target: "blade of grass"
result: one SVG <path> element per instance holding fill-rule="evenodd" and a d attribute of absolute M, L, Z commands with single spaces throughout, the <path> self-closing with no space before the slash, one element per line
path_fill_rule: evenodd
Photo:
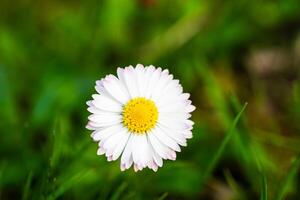
<path fill-rule="evenodd" d="M 262 167 L 262 165 L 261 161 L 258 156 L 255 155 L 258 155 L 256 151 L 255 150 L 256 154 L 255 152 L 254 156 L 257 162 L 257 167 L 259 171 L 260 179 L 261 194 L 260 199 L 263 200 L 267 200 L 268 198 L 268 193 L 267 180 L 266 175 Z"/>
<path fill-rule="evenodd" d="M 275 200 L 280 200 L 284 199 L 287 193 L 289 185 L 290 185 L 293 179 L 297 173 L 298 168 L 299 170 L 300 162 L 300 153 L 295 159 L 292 164 L 286 176 L 279 185 L 279 191 L 278 189 L 277 193 L 275 197 Z"/>
<path fill-rule="evenodd" d="M 205 87 L 205 91 L 211 100 L 213 109 L 217 111 L 216 116 L 219 118 L 220 122 L 219 126 L 225 130 L 229 130 L 233 121 L 234 121 L 234 117 L 230 108 L 232 105 L 236 113 L 240 111 L 241 106 L 238 100 L 230 102 L 224 97 L 228 95 L 226 95 L 223 90 L 223 86 L 218 80 L 216 76 L 210 69 L 205 59 L 201 61 L 195 61 L 195 69 L 198 73 L 204 83 Z M 232 141 L 230 148 L 234 153 L 236 157 L 238 157 L 245 166 L 249 166 L 249 170 L 251 170 L 251 165 L 253 165 L 251 158 L 249 158 L 249 148 L 247 144 L 248 140 L 245 134 L 239 134 L 240 130 L 235 129 L 233 134 Z M 242 130 L 245 131 L 245 128 Z M 234 94 L 231 96 L 235 96 Z"/>
<path fill-rule="evenodd" d="M 64 177 L 63 176 L 61 184 L 58 187 L 56 191 L 52 192 L 46 199 L 49 200 L 54 200 L 56 199 L 65 193 L 65 192 L 71 188 L 76 185 L 80 185 L 82 181 L 88 177 L 94 176 L 95 175 L 93 170 L 83 170 L 71 175 L 68 179 Z"/>
<path fill-rule="evenodd" d="M 189 41 L 195 36 L 207 28 L 216 21 L 222 12 L 222 9 L 225 2 L 218 0 L 214 0 L 216 1 L 211 1 L 212 3 L 205 6 L 200 6 L 195 8 L 193 12 L 189 12 L 181 18 L 171 26 L 163 33 L 154 38 L 148 43 L 141 47 L 139 57 L 142 57 L 142 59 L 148 61 L 146 62 L 152 61 L 157 59 L 168 52 L 174 51 L 185 44 Z"/>
<path fill-rule="evenodd" d="M 267 195 L 268 197 L 267 192 L 267 181 L 266 177 L 264 173 L 261 173 L 261 195 L 260 199 L 262 200 L 266 200 L 268 199 Z"/>
<path fill-rule="evenodd" d="M 163 200 L 168 196 L 168 192 L 166 192 L 162 194 L 158 199 L 159 200 Z"/>
<path fill-rule="evenodd" d="M 22 196 L 22 200 L 26 200 L 29 199 L 30 189 L 30 187 L 32 180 L 33 175 L 32 170 L 28 175 L 25 186 L 24 187 Z"/>
<path fill-rule="evenodd" d="M 68 140 L 66 132 L 67 132 L 67 126 L 68 122 L 66 121 L 66 117 L 62 116 L 56 118 L 54 123 L 53 134 L 53 141 L 52 154 L 50 158 L 50 167 L 54 170 L 57 166 L 60 159 L 62 155 L 64 150 L 64 146 L 66 146 Z"/>
<path fill-rule="evenodd" d="M 121 184 L 111 198 L 111 200 L 115 200 L 122 199 L 121 197 L 120 199 L 121 195 L 127 187 L 129 185 L 126 183 L 122 183 L 124 184 Z"/>
<path fill-rule="evenodd" d="M 268 198 L 267 189 L 267 179 L 266 174 L 264 170 L 265 169 L 271 170 L 274 167 L 267 153 L 260 146 L 260 144 L 251 142 L 250 135 L 254 135 L 249 132 L 250 131 L 247 127 L 247 122 L 248 121 L 244 118 L 241 120 L 242 124 L 246 125 L 246 126 L 244 126 L 239 130 L 243 132 L 243 135 L 239 135 L 247 153 L 247 165 L 246 163 L 248 173 L 251 177 L 259 177 L 260 182 L 260 186 L 261 196 L 260 198 L 265 200 Z M 231 99 L 232 104 L 234 107 L 236 111 L 240 108 L 240 104 L 236 96 L 232 94 Z M 255 186 L 257 181 L 253 178 L 252 182 L 253 182 Z M 258 171 L 258 173 L 252 168 L 256 167 Z M 251 156 L 248 155 L 253 155 Z"/>
<path fill-rule="evenodd" d="M 4 166 L 5 168 L 4 163 L 5 162 L 3 162 L 0 168 L 0 199 L 2 199 L 2 189 L 1 185 L 2 187 L 2 182 L 1 181 L 3 177 L 4 171 Z"/>
<path fill-rule="evenodd" d="M 137 197 L 136 199 L 136 193 L 133 191 L 129 191 L 129 193 L 128 191 L 126 195 L 122 197 L 123 200 L 127 200 L 138 199 Z"/>
<path fill-rule="evenodd" d="M 243 190 L 234 179 L 232 176 L 231 172 L 227 169 L 224 171 L 225 179 L 226 177 L 226 182 L 228 183 L 230 187 L 233 191 L 235 195 L 235 198 L 234 199 L 244 200 L 248 199 L 246 197 L 245 191 L 243 191 Z"/>
<path fill-rule="evenodd" d="M 230 139 L 231 139 L 235 131 L 234 131 L 237 124 L 247 106 L 247 103 L 245 103 L 243 107 L 236 117 L 231 125 L 229 130 L 226 136 L 223 140 L 219 148 L 213 157 L 207 168 L 204 173 L 202 179 L 202 183 L 204 183 L 207 178 L 209 178 L 210 175 L 215 167 L 221 156 Z"/>
<path fill-rule="evenodd" d="M 256 161 L 256 164 L 259 175 L 260 181 L 260 189 L 261 193 L 260 196 L 260 200 L 267 200 L 268 198 L 268 191 L 267 180 L 265 172 L 261 161 L 262 159 L 257 155 L 261 155 L 260 154 L 258 150 L 255 146 L 256 145 L 252 145 L 251 147 L 252 151 L 251 151 L 253 159 Z"/>

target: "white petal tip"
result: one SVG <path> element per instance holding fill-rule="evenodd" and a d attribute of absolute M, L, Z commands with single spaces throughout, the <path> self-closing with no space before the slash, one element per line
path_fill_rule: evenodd
<path fill-rule="evenodd" d="M 120 169 L 121 171 L 125 171 L 126 169 L 125 165 L 123 164 L 121 164 Z"/>
<path fill-rule="evenodd" d="M 105 150 L 101 148 L 100 147 L 97 151 L 97 155 L 101 155 L 105 154 Z"/>
<path fill-rule="evenodd" d="M 139 64 L 136 65 L 136 68 L 144 68 L 144 66 L 143 65 L 139 63 Z"/>
<path fill-rule="evenodd" d="M 135 163 L 134 165 L 134 170 L 135 172 L 139 171 L 138 167 Z"/>
<path fill-rule="evenodd" d="M 158 167 L 156 167 L 158 166 L 154 167 L 151 169 L 155 172 L 159 171 L 158 170 Z"/>
<path fill-rule="evenodd" d="M 112 159 L 113 161 L 112 156 L 108 156 L 107 159 L 108 162 L 112 161 Z"/>
<path fill-rule="evenodd" d="M 196 108 L 195 106 L 191 105 L 190 104 L 187 108 L 187 112 L 189 112 L 189 113 L 194 111 Z"/>

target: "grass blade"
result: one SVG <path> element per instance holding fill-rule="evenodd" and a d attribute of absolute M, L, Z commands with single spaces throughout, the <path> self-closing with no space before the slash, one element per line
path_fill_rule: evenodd
<path fill-rule="evenodd" d="M 93 170 L 82 170 L 75 173 L 73 174 L 68 177 L 61 177 L 61 180 L 57 180 L 57 182 L 61 182 L 61 183 L 56 190 L 56 191 L 53 192 L 45 199 L 50 200 L 54 200 L 61 196 L 62 195 L 68 190 L 74 186 L 76 185 L 80 185 L 83 180 L 90 176 L 92 176 L 94 175 Z"/>
<path fill-rule="evenodd" d="M 233 122 L 230 127 L 229 131 L 226 136 L 223 140 L 222 143 L 217 151 L 213 157 L 212 161 L 209 164 L 206 170 L 203 175 L 202 182 L 203 184 L 207 178 L 209 178 L 210 175 L 215 167 L 221 156 L 224 151 L 225 148 L 229 141 L 232 137 L 234 133 L 234 130 L 245 109 L 246 109 L 247 103 L 245 103 L 243 107 L 236 117 L 235 118 Z"/>
<path fill-rule="evenodd" d="M 247 200 L 247 197 L 244 190 L 239 185 L 234 179 L 232 176 L 231 172 L 227 169 L 224 172 L 224 173 L 226 180 L 226 181 L 230 187 L 234 194 L 234 198 L 232 199 Z"/>
<path fill-rule="evenodd" d="M 256 162 L 256 164 L 260 180 L 260 189 L 261 191 L 260 200 L 267 200 L 268 198 L 268 192 L 267 179 L 265 171 L 262 164 L 261 159 L 258 155 L 259 155 L 258 151 L 259 150 L 254 147 L 256 146 L 252 146 L 252 155 L 254 159 Z"/>
<path fill-rule="evenodd" d="M 121 199 L 121 196 L 123 192 L 124 192 L 128 185 L 127 183 L 122 183 L 124 184 L 121 184 L 111 198 L 111 200 L 116 200 Z"/>
<path fill-rule="evenodd" d="M 282 200 L 286 196 L 288 189 L 288 188 L 291 183 L 291 182 L 295 176 L 300 165 L 300 153 L 295 159 L 292 164 L 286 176 L 279 185 L 279 189 L 276 196 L 275 195 L 275 200 Z"/>
<path fill-rule="evenodd" d="M 267 194 L 267 181 L 266 177 L 264 173 L 261 173 L 261 195 L 260 199 L 262 200 L 266 200 L 268 199 Z"/>
<path fill-rule="evenodd" d="M 22 200 L 26 200 L 29 199 L 30 190 L 30 186 L 32 181 L 33 174 L 32 171 L 31 171 L 28 176 L 26 182 L 26 183 L 23 190 Z"/>
<path fill-rule="evenodd" d="M 159 200 L 163 200 L 168 196 L 168 192 L 166 192 L 162 194 L 158 199 Z"/>

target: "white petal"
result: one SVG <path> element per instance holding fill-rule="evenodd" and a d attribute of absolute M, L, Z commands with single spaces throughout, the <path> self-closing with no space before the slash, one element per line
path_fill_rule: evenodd
<path fill-rule="evenodd" d="M 105 149 L 106 151 L 106 156 L 112 156 L 114 151 L 116 147 L 120 142 L 120 141 L 125 134 L 126 134 L 127 130 L 126 129 L 122 129 L 124 130 L 117 132 L 106 138 L 100 141 L 99 145 Z"/>
<path fill-rule="evenodd" d="M 132 143 L 134 136 L 135 135 L 131 134 L 125 147 L 121 157 L 121 166 L 122 164 L 124 165 L 128 164 L 128 163 L 130 160 L 132 153 Z M 126 166 L 125 168 L 127 168 Z"/>
<path fill-rule="evenodd" d="M 169 124 L 181 124 L 183 123 L 192 126 L 194 125 L 194 123 L 191 119 L 190 121 L 189 119 L 191 115 L 188 113 L 179 113 L 173 112 L 175 113 L 161 113 L 158 120 L 159 122 L 164 121 Z"/>
<path fill-rule="evenodd" d="M 153 134 L 157 137 L 159 141 L 175 151 L 180 152 L 181 150 L 179 145 L 171 138 L 161 129 L 157 126 L 155 131 L 152 132 L 152 134 Z"/>
<path fill-rule="evenodd" d="M 153 131 L 147 135 L 153 148 L 157 153 L 160 156 L 165 159 L 169 159 L 173 160 L 176 159 L 176 154 L 173 150 L 166 146 L 158 140 L 154 134 L 152 134 L 153 132 Z M 175 153 L 175 157 L 174 155 Z"/>
<path fill-rule="evenodd" d="M 103 126 L 106 124 L 111 124 L 115 122 L 121 123 L 119 122 L 121 122 L 123 117 L 119 114 L 113 113 L 110 113 L 106 114 L 93 114 L 88 117 L 89 120 L 96 123 L 100 125 L 101 124 L 103 124 Z"/>
<path fill-rule="evenodd" d="M 157 139 L 152 133 L 148 133 L 148 137 L 151 144 L 154 150 L 158 155 L 164 159 L 167 159 L 167 156 L 166 149 Z"/>
<path fill-rule="evenodd" d="M 138 165 L 136 164 L 134 164 L 134 170 L 135 172 L 139 171 Z"/>
<path fill-rule="evenodd" d="M 178 94 L 172 95 L 170 94 L 166 95 L 162 95 L 166 93 L 162 93 L 161 98 L 157 99 L 160 101 L 157 102 L 157 106 L 160 107 L 164 107 L 164 106 L 179 102 L 190 102 L 191 104 L 191 101 L 188 101 L 190 95 L 188 93 L 184 93 L 179 95 Z"/>
<path fill-rule="evenodd" d="M 176 122 L 172 120 L 164 118 L 159 118 L 158 123 L 163 125 L 167 128 L 171 130 L 179 130 L 177 131 L 190 130 L 192 127 L 192 125 L 186 122 L 188 121 L 184 120 L 186 121 L 176 121 Z"/>
<path fill-rule="evenodd" d="M 153 171 L 157 172 L 156 171 L 158 170 L 158 166 L 154 163 L 153 162 L 154 166 L 152 167 Z"/>
<path fill-rule="evenodd" d="M 148 93 L 149 81 L 151 79 L 152 75 L 155 70 L 156 69 L 152 66 L 147 66 L 149 67 L 145 67 L 143 82 L 143 88 L 140 92 L 141 97 L 146 97 L 147 93 Z"/>
<path fill-rule="evenodd" d="M 145 97 L 147 98 L 151 98 L 152 95 L 154 90 L 155 90 L 156 86 L 157 86 L 157 82 L 159 81 L 161 74 L 162 69 L 161 68 L 157 68 L 153 73 L 151 76 L 150 80 L 149 78 L 148 86 L 147 88 Z"/>
<path fill-rule="evenodd" d="M 101 130 L 108 127 L 118 125 L 122 122 L 115 121 L 112 121 L 108 123 L 98 123 L 91 121 L 89 121 L 86 127 L 91 130 Z"/>
<path fill-rule="evenodd" d="M 92 126 L 89 122 L 85 127 L 89 130 L 98 130 L 100 128 Z"/>
<path fill-rule="evenodd" d="M 139 138 L 140 142 L 139 143 L 139 147 L 140 161 L 141 163 L 140 164 L 144 167 L 145 167 L 149 164 L 148 163 L 152 161 L 152 156 L 149 146 L 150 144 L 149 143 L 146 135 L 140 135 Z"/>
<path fill-rule="evenodd" d="M 179 82 L 179 80 L 175 79 L 171 79 L 173 80 L 170 80 L 164 89 L 164 93 L 167 93 L 171 95 L 180 95 L 182 92 L 182 87 Z"/>
<path fill-rule="evenodd" d="M 119 157 L 122 153 L 128 141 L 130 136 L 132 135 L 126 131 L 126 132 L 121 139 L 118 145 L 114 151 L 113 154 L 113 160 L 115 160 L 119 158 Z"/>
<path fill-rule="evenodd" d="M 185 109 L 186 112 L 193 112 L 196 108 L 196 107 L 192 105 L 188 105 Z"/>
<path fill-rule="evenodd" d="M 107 161 L 110 161 L 108 162 L 112 161 L 112 156 L 108 156 L 107 159 Z"/>
<path fill-rule="evenodd" d="M 175 120 L 180 120 L 180 121 L 189 119 L 191 116 L 191 114 L 182 112 L 171 112 L 173 113 L 167 112 L 163 112 L 159 113 L 159 118 L 163 118 Z"/>
<path fill-rule="evenodd" d="M 130 98 L 126 88 L 120 80 L 116 77 L 112 75 L 109 75 L 104 79 L 103 84 L 103 85 L 107 92 L 116 100 L 123 104 L 125 104 L 129 99 Z"/>
<path fill-rule="evenodd" d="M 109 119 L 106 120 L 108 121 L 101 121 L 97 122 L 91 121 L 88 122 L 88 125 L 95 128 L 96 131 L 97 129 L 106 127 L 120 124 L 122 123 L 122 119 L 112 118 Z"/>
<path fill-rule="evenodd" d="M 130 93 L 131 98 L 134 98 L 138 96 L 138 92 L 137 81 L 135 71 L 133 67 L 131 66 L 125 68 L 123 73 L 124 79 L 125 82 L 128 90 L 129 95 Z"/>
<path fill-rule="evenodd" d="M 185 108 L 191 104 L 191 101 L 190 100 L 186 100 L 184 101 L 179 101 L 166 103 L 163 105 L 161 104 L 157 107 L 159 107 L 159 111 L 162 112 L 180 112 L 184 111 Z"/>
<path fill-rule="evenodd" d="M 99 147 L 97 151 L 97 155 L 101 155 L 105 154 L 105 150 L 101 147 Z"/>
<path fill-rule="evenodd" d="M 144 91 L 146 86 L 145 81 L 145 69 L 143 65 L 139 64 L 137 64 L 136 69 L 135 67 L 137 82 L 138 94 L 141 98 L 143 95 L 143 91 Z"/>
<path fill-rule="evenodd" d="M 85 103 L 90 107 L 93 106 L 92 101 L 90 100 Z"/>
<path fill-rule="evenodd" d="M 170 75 L 166 75 L 168 74 L 164 75 L 162 72 L 159 80 L 157 83 L 155 88 L 152 93 L 151 98 L 152 99 L 156 102 L 159 102 L 160 100 L 164 95 L 164 90 L 167 85 L 172 78 L 172 76 Z"/>
<path fill-rule="evenodd" d="M 103 79 L 96 81 L 96 83 L 95 90 L 101 95 L 111 98 L 111 96 L 106 90 L 104 87 L 103 83 L 104 79 Z"/>
<path fill-rule="evenodd" d="M 153 148 L 151 144 L 150 140 L 147 135 L 149 146 L 149 148 L 154 161 L 159 167 L 162 167 L 163 163 L 163 160 L 157 153 Z"/>
<path fill-rule="evenodd" d="M 186 138 L 184 134 L 184 131 L 180 132 L 172 130 L 171 130 L 160 124 L 157 125 L 157 126 L 164 131 L 167 135 L 173 139 L 179 144 L 182 146 L 186 146 L 187 145 L 186 140 Z"/>
<path fill-rule="evenodd" d="M 120 167 L 121 171 L 125 171 L 126 169 L 126 168 L 125 164 L 120 163 Z"/>
<path fill-rule="evenodd" d="M 126 169 L 129 169 L 132 165 L 133 164 L 133 160 L 132 155 L 131 155 L 125 164 Z"/>
<path fill-rule="evenodd" d="M 193 137 L 192 132 L 193 131 L 186 131 L 182 133 L 184 134 L 184 136 L 189 139 Z"/>
<path fill-rule="evenodd" d="M 112 126 L 111 126 L 104 128 L 100 130 L 97 130 L 92 133 L 92 137 L 94 141 L 97 141 L 102 140 L 112 135 L 113 134 L 114 134 L 123 130 L 124 130 L 124 127 L 120 124 Z"/>
<path fill-rule="evenodd" d="M 94 94 L 93 97 L 92 104 L 97 108 L 104 111 L 107 111 L 121 113 L 122 111 L 122 105 L 119 103 L 118 103 L 110 98 L 102 95 L 98 95 Z"/>
<path fill-rule="evenodd" d="M 103 114 L 108 112 L 106 111 L 104 111 L 99 109 L 92 105 L 86 109 L 91 113 L 96 114 Z"/>
<path fill-rule="evenodd" d="M 141 150 L 140 148 L 142 140 L 140 139 L 142 139 L 139 135 L 135 134 L 134 135 L 132 140 L 132 144 L 135 146 L 132 148 L 132 153 L 133 161 L 135 164 L 139 164 L 141 163 L 140 150 Z"/>

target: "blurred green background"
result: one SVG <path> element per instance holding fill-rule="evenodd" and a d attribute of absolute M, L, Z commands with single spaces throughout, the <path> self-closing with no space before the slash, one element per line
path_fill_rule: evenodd
<path fill-rule="evenodd" d="M 213 199 L 218 200 L 241 199 L 266 199 L 266 193 L 269 199 L 300 199 L 300 187 L 299 158 L 295 160 L 300 151 L 300 87 L 299 83 L 300 61 L 300 0 L 208 0 L 91 0 L 87 1 L 55 0 L 34 1 L 30 0 L 0 0 L 0 199 Z M 197 108 L 192 117 L 196 124 L 193 132 L 194 136 L 182 150 L 175 162 L 168 161 L 155 173 L 147 169 L 135 174 L 132 169 L 121 173 L 118 162 L 107 162 L 104 156 L 96 156 L 97 145 L 90 137 L 90 131 L 85 129 L 88 114 L 86 103 L 94 92 L 94 82 L 109 73 L 116 74 L 116 68 L 138 63 L 168 68 L 181 82 L 186 92 L 190 92 L 193 103 Z M 237 114 L 246 101 L 248 105 L 219 159 L 211 164 Z M 213 167 L 211 173 L 204 175 L 209 166 Z"/>

